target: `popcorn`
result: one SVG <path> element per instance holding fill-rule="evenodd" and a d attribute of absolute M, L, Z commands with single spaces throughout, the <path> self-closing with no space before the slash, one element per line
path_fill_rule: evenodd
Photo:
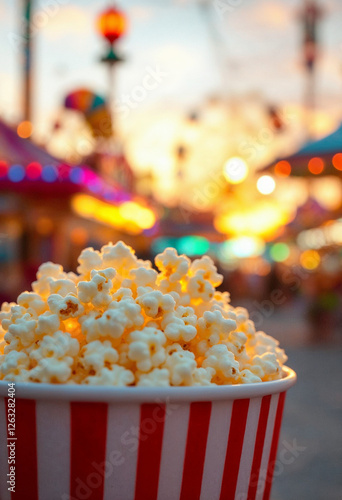
<path fill-rule="evenodd" d="M 149 287 L 153 288 L 155 286 L 157 277 L 158 277 L 158 273 L 153 269 L 148 269 L 144 267 L 139 267 L 141 268 L 131 270 L 128 275 L 129 277 L 122 281 L 122 287 L 126 287 L 132 289 L 136 291 L 139 287 Z"/>
<path fill-rule="evenodd" d="M 191 264 L 190 269 L 190 275 L 196 275 L 200 271 L 204 271 L 204 279 L 208 281 L 214 288 L 222 284 L 223 280 L 223 276 L 217 273 L 217 269 L 214 264 L 212 260 L 207 256 L 203 256 L 201 259 L 197 259 Z"/>
<path fill-rule="evenodd" d="M 171 248 L 167 248 L 164 252 L 156 256 L 155 263 L 160 272 L 157 282 L 158 282 L 160 290 L 164 293 L 173 291 L 181 293 L 182 287 L 181 281 L 187 277 L 190 265 L 190 261 L 187 257 L 178 255 L 175 249 Z"/>
<path fill-rule="evenodd" d="M 58 359 L 63 358 L 66 356 L 77 356 L 79 349 L 79 344 L 77 340 L 73 338 L 67 333 L 57 331 L 51 336 L 47 335 L 41 340 L 35 350 L 31 351 L 30 356 L 31 359 L 35 359 L 37 361 L 48 358 L 54 358 Z"/>
<path fill-rule="evenodd" d="M 163 332 L 154 328 L 145 327 L 143 330 L 131 332 L 129 335 L 129 342 L 130 340 L 128 355 L 129 359 L 136 362 L 137 369 L 143 372 L 149 372 L 152 367 L 158 367 L 165 361 L 165 350 L 163 347 L 166 342 L 166 338 Z"/>
<path fill-rule="evenodd" d="M 113 286 L 113 279 L 117 272 L 112 268 L 108 268 L 101 271 L 91 271 L 91 281 L 82 281 L 78 283 L 78 297 L 82 303 L 92 303 L 96 307 L 102 308 L 107 306 L 112 300 L 110 293 Z"/>
<path fill-rule="evenodd" d="M 14 323 L 10 324 L 7 332 L 4 337 L 5 340 L 9 345 L 10 350 L 17 350 L 26 347 L 30 346 L 35 340 L 37 322 L 29 313 L 25 313 L 22 317 L 16 318 Z M 6 347 L 5 350 L 6 353 Z"/>
<path fill-rule="evenodd" d="M 60 321 L 59 316 L 48 311 L 39 316 L 37 323 L 36 334 L 39 336 L 47 335 L 51 335 L 59 329 L 60 325 Z"/>
<path fill-rule="evenodd" d="M 44 298 L 50 294 L 50 285 L 52 281 L 62 279 L 66 279 L 67 275 L 63 272 L 63 268 L 61 265 L 55 264 L 51 262 L 48 262 L 41 265 L 38 270 L 37 275 L 37 281 L 32 283 L 32 288 L 34 292 L 40 295 Z"/>
<path fill-rule="evenodd" d="M 30 362 L 27 354 L 23 352 L 20 352 L 13 350 L 6 355 L 0 356 L 0 372 L 3 376 L 4 380 L 12 380 L 11 376 L 15 376 L 19 375 L 22 370 L 26 370 L 29 368 Z"/>
<path fill-rule="evenodd" d="M 55 294 L 62 295 L 60 296 L 64 297 L 69 294 L 73 294 L 76 295 L 77 291 L 75 282 L 69 279 L 59 279 L 54 281 L 50 281 L 50 293 Z"/>
<path fill-rule="evenodd" d="M 166 360 L 164 365 L 169 371 L 172 385 L 178 386 L 183 385 L 192 385 L 193 376 L 197 367 L 197 364 L 195 359 L 195 355 L 191 352 L 183 350 L 179 344 L 173 344 L 166 349 Z"/>
<path fill-rule="evenodd" d="M 79 344 L 77 340 L 73 338 L 67 333 L 57 331 L 52 336 L 46 335 L 39 343 L 36 349 L 31 351 L 29 355 L 31 361 L 36 362 L 36 366 L 29 372 L 29 380 L 50 383 L 62 383 L 67 381 L 71 374 L 71 367 L 74 362 L 74 357 L 79 353 Z"/>
<path fill-rule="evenodd" d="M 201 367 L 202 368 L 196 368 L 192 376 L 193 381 L 192 385 L 195 386 L 203 386 L 214 385 L 211 381 L 215 374 L 215 369 L 214 369 L 210 367 L 205 368 Z"/>
<path fill-rule="evenodd" d="M 82 314 L 84 310 L 84 308 L 81 304 L 78 298 L 73 295 L 67 295 L 66 297 L 62 297 L 56 294 L 52 294 L 48 299 L 48 304 L 52 313 L 58 314 L 61 319 L 65 320 L 69 318 L 75 318 Z"/>
<path fill-rule="evenodd" d="M 99 375 L 89 376 L 81 383 L 92 385 L 100 385 L 121 386 L 121 387 L 125 386 L 132 385 L 135 379 L 134 374 L 130 371 L 118 365 L 113 365 L 111 369 L 103 368 Z"/>
<path fill-rule="evenodd" d="M 116 350 L 114 349 L 109 341 L 101 342 L 97 340 L 87 344 L 83 349 L 80 361 L 83 366 L 86 370 L 92 370 L 97 373 L 101 371 L 105 366 L 108 368 L 118 361 L 119 356 Z"/>
<path fill-rule="evenodd" d="M 214 297 L 214 288 L 210 282 L 205 278 L 206 274 L 206 270 L 201 270 L 196 271 L 195 275 L 190 278 L 187 285 L 187 290 L 190 296 L 193 298 L 208 302 Z"/>
<path fill-rule="evenodd" d="M 137 298 L 137 302 L 142 308 L 147 316 L 154 318 L 158 317 L 167 313 L 174 310 L 175 302 L 172 296 L 168 294 L 163 295 L 160 291 L 148 291 L 142 295 Z"/>
<path fill-rule="evenodd" d="M 119 271 L 122 276 L 128 277 L 130 270 L 134 268 L 139 267 L 137 259 L 132 248 L 126 245 L 122 242 L 119 242 L 115 245 L 110 244 L 103 247 L 101 252 L 102 254 L 103 264 L 107 267 L 111 267 Z"/>
<path fill-rule="evenodd" d="M 76 271 L 81 275 L 88 275 L 91 271 L 103 268 L 102 267 L 102 258 L 100 253 L 92 248 L 87 248 L 82 251 L 78 259 L 79 265 Z"/>
<path fill-rule="evenodd" d="M 222 277 L 209 257 L 205 256 L 192 262 L 186 256 L 178 255 L 175 249 L 168 249 L 155 257 L 156 271 L 150 262 L 138 259 L 131 247 L 120 242 L 106 245 L 100 251 L 90 248 L 83 250 L 79 258 L 78 274 L 64 272 L 63 267 L 49 262 L 40 266 L 32 290 L 20 294 L 16 303 L 2 305 L 0 313 L 0 380 L 94 385 L 158 387 L 181 386 L 208 386 L 212 385 L 258 383 L 282 378 L 282 367 L 287 358 L 278 341 L 262 332 L 257 332 L 245 308 L 231 306 L 229 292 L 219 292 L 214 289 L 222 283 Z"/>
<path fill-rule="evenodd" d="M 146 387 L 166 387 L 170 386 L 170 372 L 166 369 L 154 368 L 151 372 L 147 373 L 138 373 L 137 375 L 138 381 L 136 385 Z"/>
<path fill-rule="evenodd" d="M 196 325 L 197 321 L 197 317 L 195 316 L 194 311 L 191 307 L 187 307 L 179 306 L 173 314 L 173 312 L 166 314 L 161 324 L 168 339 L 174 342 L 182 340 L 188 342 L 192 340 L 196 337 L 197 333 Z"/>
<path fill-rule="evenodd" d="M 46 304 L 41 298 L 38 294 L 30 292 L 25 292 L 21 294 L 20 294 L 17 301 L 19 306 L 22 306 L 38 315 L 43 313 L 47 308 Z"/>
<path fill-rule="evenodd" d="M 229 351 L 226 345 L 222 344 L 218 344 L 210 348 L 207 352 L 204 359 L 202 366 L 205 368 L 210 367 L 214 369 L 216 374 L 215 376 L 216 380 L 216 383 L 226 383 L 235 379 L 236 379 L 239 373 L 239 363 L 235 359 L 233 353 Z"/>
<path fill-rule="evenodd" d="M 187 274 L 190 265 L 190 261 L 187 257 L 183 256 L 178 256 L 176 250 L 172 248 L 167 248 L 164 252 L 156 256 L 155 261 L 156 266 L 161 271 L 160 279 L 162 280 L 166 279 L 171 283 L 176 283 L 183 279 Z"/>
<path fill-rule="evenodd" d="M 208 339 L 211 345 L 217 344 L 221 339 L 221 337 L 228 338 L 228 336 L 232 331 L 236 329 L 236 322 L 231 319 L 225 319 L 220 311 L 216 310 L 212 311 L 205 311 L 203 317 L 198 320 L 199 334 L 201 338 Z"/>

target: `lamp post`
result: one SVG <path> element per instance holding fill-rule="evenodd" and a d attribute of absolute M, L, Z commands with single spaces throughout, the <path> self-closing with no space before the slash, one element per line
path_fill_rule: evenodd
<path fill-rule="evenodd" d="M 304 0 L 304 7 L 301 14 L 301 20 L 303 31 L 303 42 L 304 64 L 307 75 L 307 85 L 305 91 L 305 105 L 308 117 L 308 140 L 312 139 L 312 130 L 310 126 L 312 121 L 316 105 L 316 91 L 315 87 L 316 65 L 318 53 L 318 47 L 319 43 L 318 38 L 318 33 L 319 23 L 323 15 L 323 12 L 316 0 Z"/>
<path fill-rule="evenodd" d="M 23 37 L 24 41 L 23 48 L 23 62 L 24 60 L 23 69 L 23 119 L 27 121 L 31 121 L 32 115 L 32 46 L 31 25 L 32 4 L 32 0 L 24 0 L 23 4 L 24 14 L 23 18 L 24 20 L 24 30 Z"/>
<path fill-rule="evenodd" d="M 124 61 L 124 59 L 116 52 L 115 43 L 126 33 L 127 23 L 126 18 L 122 12 L 115 7 L 110 7 L 101 14 L 98 19 L 98 31 L 105 39 L 109 45 L 109 51 L 101 58 L 101 62 L 106 63 L 109 71 L 109 79 L 108 102 L 112 117 L 112 122 L 114 134 L 115 136 L 114 103 L 115 90 L 114 87 L 115 83 L 114 79 L 115 73 L 115 67 L 117 63 Z"/>

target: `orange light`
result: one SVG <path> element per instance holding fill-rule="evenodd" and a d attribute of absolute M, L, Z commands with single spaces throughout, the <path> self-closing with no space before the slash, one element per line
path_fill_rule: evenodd
<path fill-rule="evenodd" d="M 39 234 L 43 236 L 48 236 L 52 233 L 54 228 L 53 221 L 47 217 L 41 217 L 37 220 L 36 225 L 36 229 Z"/>
<path fill-rule="evenodd" d="M 342 153 L 338 153 L 336 154 L 335 154 L 332 160 L 333 165 L 337 170 L 342 171 Z"/>
<path fill-rule="evenodd" d="M 315 157 L 310 160 L 308 164 L 308 168 L 311 173 L 315 175 L 321 174 L 323 172 L 324 168 L 324 163 L 322 159 L 317 157 Z"/>
<path fill-rule="evenodd" d="M 25 139 L 30 137 L 32 135 L 33 131 L 33 126 L 31 122 L 27 121 L 23 121 L 18 125 L 17 130 L 17 132 L 18 136 Z"/>
<path fill-rule="evenodd" d="M 99 17 L 98 22 L 98 29 L 101 35 L 105 37 L 111 44 L 120 38 L 125 33 L 127 24 L 125 16 L 116 8 L 109 8 Z"/>
<path fill-rule="evenodd" d="M 291 166 L 289 162 L 284 160 L 280 161 L 275 165 L 274 171 L 276 175 L 283 177 L 288 177 L 291 173 Z"/>
<path fill-rule="evenodd" d="M 85 228 L 80 227 L 76 227 L 71 231 L 70 236 L 70 238 L 73 244 L 81 246 L 85 246 L 89 237 L 89 235 Z"/>
<path fill-rule="evenodd" d="M 300 258 L 300 262 L 303 268 L 307 269 L 308 270 L 314 270 L 319 266 L 321 259 L 319 253 L 315 250 L 306 250 L 301 254 Z"/>

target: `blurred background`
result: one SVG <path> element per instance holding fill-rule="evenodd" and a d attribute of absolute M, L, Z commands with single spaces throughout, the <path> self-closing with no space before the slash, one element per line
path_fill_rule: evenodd
<path fill-rule="evenodd" d="M 34 279 L 38 266 L 47 259 L 63 264 L 66 270 L 75 270 L 80 249 L 122 239 L 135 248 L 141 258 L 152 258 L 169 245 L 193 258 L 209 253 L 225 278 L 222 288 L 230 292 L 233 305 L 246 305 L 257 327 L 278 338 L 289 354 L 289 364 L 299 372 L 300 381 L 288 396 L 288 415 L 280 445 L 287 449 L 295 437 L 302 451 L 295 451 L 293 462 L 279 464 L 273 491 L 274 500 L 295 498 L 333 500 L 342 498 L 342 433 L 342 133 L 342 3 L 338 0 L 127 0 L 119 4 L 103 0 L 0 0 L 0 302 L 14 300 Z"/>

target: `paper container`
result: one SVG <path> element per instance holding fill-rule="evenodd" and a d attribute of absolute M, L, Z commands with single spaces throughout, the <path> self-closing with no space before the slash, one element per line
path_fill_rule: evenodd
<path fill-rule="evenodd" d="M 254 384 L 233 386 L 161 388 L 119 388 L 16 383 L 15 477 L 16 493 L 11 496 L 6 483 L 8 470 L 7 406 L 7 383 L 0 381 L 0 500 L 243 500 L 269 500 L 286 391 L 296 382 L 296 375 L 291 369 L 285 368 L 283 380 Z"/>

